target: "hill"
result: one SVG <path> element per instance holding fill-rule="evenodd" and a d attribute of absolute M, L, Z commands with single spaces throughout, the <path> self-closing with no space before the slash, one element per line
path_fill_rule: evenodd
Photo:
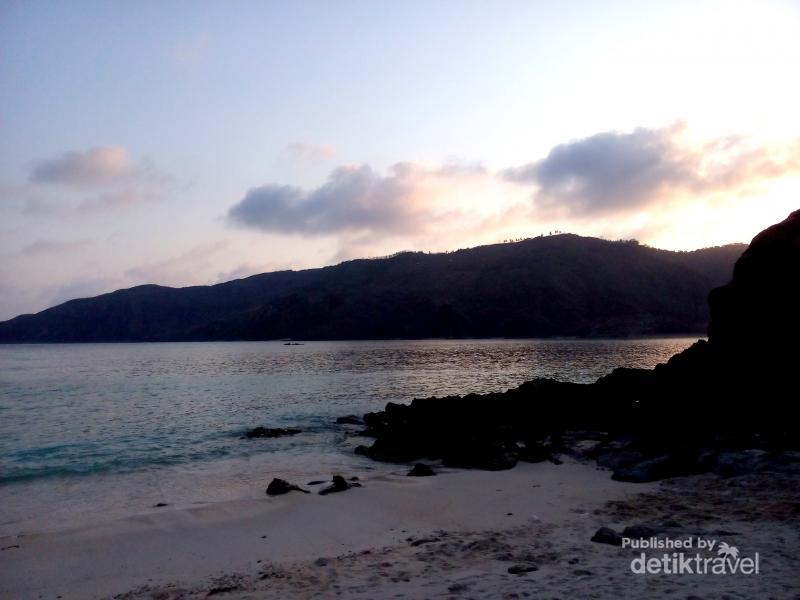
<path fill-rule="evenodd" d="M 436 254 L 405 252 L 388 258 L 355 260 L 324 268 L 268 273 L 220 284 L 179 288 L 145 285 L 88 298 L 72 300 L 33 315 L 25 315 L 0 323 L 0 342 L 94 342 L 293 339 L 375 339 L 443 337 L 477 337 L 626 336 L 705 332 L 709 317 L 706 299 L 710 290 L 730 280 L 734 263 L 746 246 L 738 244 L 686 252 L 675 252 L 646 247 L 634 242 L 616 242 L 565 234 Z"/>

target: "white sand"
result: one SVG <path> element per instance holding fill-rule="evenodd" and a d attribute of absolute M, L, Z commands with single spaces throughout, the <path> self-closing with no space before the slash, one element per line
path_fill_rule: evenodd
<path fill-rule="evenodd" d="M 124 597 L 201 598 L 215 590 L 214 598 L 397 597 L 541 597 L 610 597 L 647 597 L 657 583 L 663 596 L 687 597 L 687 590 L 704 590 L 703 585 L 738 596 L 739 588 L 754 590 L 749 580 L 731 578 L 718 582 L 646 580 L 629 572 L 631 551 L 588 541 L 599 526 L 632 524 L 630 516 L 605 510 L 611 500 L 629 508 L 641 492 L 661 493 L 658 484 L 624 484 L 611 481 L 608 473 L 587 464 L 520 464 L 514 470 L 500 472 L 456 471 L 427 478 L 405 477 L 405 468 L 392 475 L 377 475 L 363 481 L 364 487 L 326 496 L 293 493 L 280 497 L 216 503 L 189 509 L 171 509 L 94 526 L 3 538 L 0 556 L 0 598 L 94 598 L 126 593 Z M 773 561 L 773 578 L 762 576 L 758 585 L 771 585 L 776 598 L 789 597 L 796 561 L 789 554 Z M 522 575 L 509 575 L 508 568 L 516 564 L 536 566 L 536 571 Z M 752 527 L 746 531 L 768 545 L 770 531 Z M 783 539 L 790 548 L 799 541 L 796 532 Z"/>

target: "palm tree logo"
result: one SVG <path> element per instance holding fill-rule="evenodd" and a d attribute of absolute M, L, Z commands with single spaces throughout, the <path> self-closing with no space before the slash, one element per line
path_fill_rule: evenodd
<path fill-rule="evenodd" d="M 732 566 L 732 562 L 738 559 L 739 552 L 738 547 L 732 546 L 725 542 L 721 542 L 718 549 L 717 554 L 723 558 L 723 560 L 727 560 L 728 564 Z"/>

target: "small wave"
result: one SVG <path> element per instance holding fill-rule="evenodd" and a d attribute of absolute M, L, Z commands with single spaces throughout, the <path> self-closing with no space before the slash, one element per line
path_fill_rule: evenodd
<path fill-rule="evenodd" d="M 101 452 L 92 452 L 73 459 L 63 458 L 59 464 L 30 464 L 10 467 L 7 462 L 0 471 L 0 485 L 5 485 L 43 479 L 62 477 L 80 477 L 116 473 L 127 473 L 196 462 L 212 460 L 238 454 L 235 450 L 227 447 L 203 448 L 188 448 L 182 452 L 171 454 L 149 452 L 142 456 L 143 452 L 137 452 L 132 456 L 123 457 L 107 455 L 99 460 L 87 462 L 86 458 L 102 456 Z M 27 455 L 36 454 L 36 451 L 27 451 Z"/>
<path fill-rule="evenodd" d="M 315 446 L 320 435 L 331 433 L 336 429 L 335 420 L 321 417 L 275 424 L 281 427 L 295 427 L 301 430 L 300 434 L 268 440 L 242 440 L 249 428 L 235 427 L 209 431 L 194 439 L 174 437 L 166 438 L 140 438 L 128 437 L 103 444 L 91 443 L 56 444 L 35 448 L 21 449 L 6 457 L 0 465 L 0 486 L 42 479 L 118 474 L 149 470 L 178 465 L 207 462 L 232 457 L 240 457 L 277 452 L 302 452 L 309 446 Z M 254 443 L 270 441 L 275 443 Z"/>

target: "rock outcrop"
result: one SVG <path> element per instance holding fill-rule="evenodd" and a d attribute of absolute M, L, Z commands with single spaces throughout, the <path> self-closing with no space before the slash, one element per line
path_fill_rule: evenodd
<path fill-rule="evenodd" d="M 511 468 L 520 460 L 554 460 L 557 454 L 570 453 L 596 459 L 613 470 L 615 479 L 642 482 L 715 470 L 720 473 L 732 470 L 725 458 L 752 448 L 772 451 L 800 447 L 794 368 L 800 364 L 800 318 L 800 210 L 757 235 L 736 264 L 732 282 L 711 292 L 709 341 L 701 340 L 653 370 L 618 369 L 589 386 L 544 379 L 530 381 L 505 393 L 414 400 L 410 405 L 388 404 L 385 410 L 365 415 L 366 434 L 376 438 L 372 446 L 361 446 L 356 451 L 380 461 L 409 462 L 421 459 L 442 459 L 445 465 L 493 470 Z M 589 451 L 575 449 L 578 438 L 598 441 Z"/>

